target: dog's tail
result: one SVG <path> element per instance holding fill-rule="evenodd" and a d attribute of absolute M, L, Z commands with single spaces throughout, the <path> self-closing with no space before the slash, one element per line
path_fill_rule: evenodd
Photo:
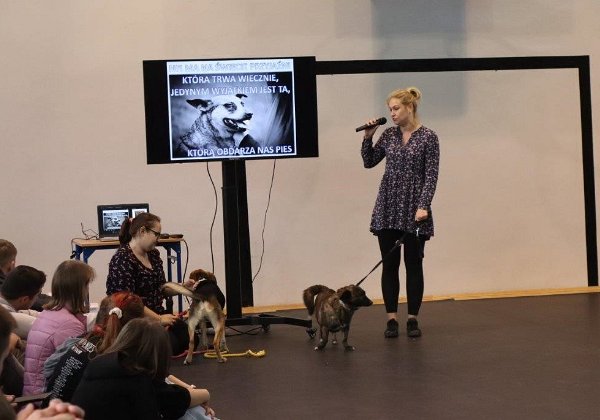
<path fill-rule="evenodd" d="M 321 285 L 313 285 L 303 291 L 303 300 L 306 307 L 308 311 L 309 315 L 313 315 L 315 307 L 315 296 L 320 292 L 329 290 L 329 288 L 325 286 Z"/>
<path fill-rule="evenodd" d="M 171 282 L 167 282 L 161 286 L 162 291 L 165 296 L 175 296 L 180 294 L 195 299 L 199 299 L 199 296 L 191 290 L 178 283 Z"/>
<path fill-rule="evenodd" d="M 216 279 L 213 273 L 200 269 L 199 269 L 192 271 L 190 274 L 190 279 L 197 281 L 201 279 L 205 279 L 216 283 Z"/>

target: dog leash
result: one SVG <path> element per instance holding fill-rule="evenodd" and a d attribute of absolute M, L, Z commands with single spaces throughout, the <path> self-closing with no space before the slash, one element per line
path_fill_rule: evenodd
<path fill-rule="evenodd" d="M 245 352 L 241 353 L 230 353 L 226 350 L 221 351 L 222 357 L 249 357 L 260 358 L 266 356 L 266 350 L 253 351 L 249 349 Z M 193 355 L 203 354 L 203 358 L 208 358 L 210 359 L 218 357 L 214 350 L 198 350 L 193 352 Z M 181 354 L 172 356 L 172 359 L 176 359 L 187 356 L 187 350 L 184 350 Z M 181 312 L 177 315 L 180 319 L 184 318 L 188 311 L 186 310 Z"/>
<path fill-rule="evenodd" d="M 397 248 L 401 246 L 408 232 L 404 232 L 400 238 L 396 241 L 394 245 L 382 259 L 374 266 L 372 270 L 363 277 L 355 286 L 360 286 L 361 283 L 374 271 L 385 261 L 385 259 L 389 257 Z M 416 238 L 419 244 L 421 240 L 419 236 L 419 232 L 422 221 L 418 221 L 420 222 L 416 222 L 417 226 L 415 233 Z M 423 259 L 423 254 L 421 256 Z"/>
<path fill-rule="evenodd" d="M 392 253 L 394 251 L 402 245 L 404 239 L 408 232 L 404 232 L 402 236 L 396 241 L 394 245 L 382 259 L 374 266 L 372 270 L 363 277 L 355 286 L 359 286 L 363 281 L 385 261 L 385 259 L 389 257 Z M 419 238 L 420 222 L 417 222 L 417 228 L 415 234 L 417 240 L 419 243 L 421 239 Z M 423 255 L 420 256 L 423 257 Z"/>
<path fill-rule="evenodd" d="M 221 351 L 222 357 L 249 357 L 260 358 L 266 356 L 266 350 L 253 351 L 249 349 L 245 352 L 241 353 L 230 353 L 225 350 Z M 200 350 L 192 352 L 194 355 L 203 354 L 203 357 L 210 359 L 217 358 L 216 352 L 213 350 Z M 172 359 L 176 359 L 181 358 L 187 356 L 187 349 L 180 354 L 172 356 Z"/>
<path fill-rule="evenodd" d="M 171 357 L 172 359 L 176 359 L 181 358 L 187 356 L 187 350 L 184 350 L 181 354 L 177 355 L 172 355 Z M 199 350 L 193 352 L 193 355 L 204 354 L 208 352 L 210 350 Z"/>
<path fill-rule="evenodd" d="M 248 357 L 261 358 L 266 356 L 266 350 L 260 350 L 256 352 L 251 350 L 247 350 L 246 352 L 240 353 L 228 353 L 228 351 L 221 351 L 221 353 L 224 358 L 233 357 Z M 205 351 L 203 357 L 205 358 L 212 359 L 217 358 L 216 351 Z"/>
<path fill-rule="evenodd" d="M 394 251 L 401 246 L 404 239 L 406 235 L 406 231 L 401 237 L 401 238 L 396 241 L 394 245 L 382 259 L 355 285 L 358 286 L 374 271 L 382 264 L 385 259 L 389 257 L 392 253 Z"/>

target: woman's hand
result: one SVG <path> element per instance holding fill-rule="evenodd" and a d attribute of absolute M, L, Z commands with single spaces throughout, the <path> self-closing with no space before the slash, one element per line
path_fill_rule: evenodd
<path fill-rule="evenodd" d="M 216 415 L 215 414 L 214 410 L 210 407 L 209 408 L 208 403 L 205 403 L 200 405 L 205 409 L 205 413 L 207 417 L 208 416 L 212 418 Z"/>
<path fill-rule="evenodd" d="M 364 130 L 364 137 L 365 139 L 372 138 L 379 127 L 379 124 L 377 124 L 377 119 L 372 119 L 366 122 L 367 125 L 373 125 L 373 126 Z"/>
<path fill-rule="evenodd" d="M 11 352 L 15 350 L 16 349 L 20 349 L 23 347 L 20 338 L 17 334 L 13 333 L 11 333 L 9 341 L 9 348 Z"/>
<path fill-rule="evenodd" d="M 159 318 L 161 325 L 166 326 L 170 326 L 174 323 L 177 318 L 177 316 L 172 314 L 161 314 L 163 315 L 159 315 Z"/>
<path fill-rule="evenodd" d="M 155 312 L 149 308 L 145 306 L 144 307 L 144 316 L 154 320 L 158 320 L 162 326 L 169 326 L 173 324 L 177 318 L 177 316 L 172 314 L 164 314 L 160 315 Z"/>
<path fill-rule="evenodd" d="M 427 219 L 429 216 L 428 210 L 424 209 L 418 209 L 415 216 L 415 220 L 416 222 L 420 222 Z"/>
<path fill-rule="evenodd" d="M 15 395 L 4 395 L 6 399 L 13 408 L 15 408 L 18 406 L 16 405 L 18 404 L 14 403 Z"/>
<path fill-rule="evenodd" d="M 191 290 L 194 290 L 197 282 L 194 280 L 190 278 L 191 279 L 188 279 L 183 282 L 183 286 Z"/>

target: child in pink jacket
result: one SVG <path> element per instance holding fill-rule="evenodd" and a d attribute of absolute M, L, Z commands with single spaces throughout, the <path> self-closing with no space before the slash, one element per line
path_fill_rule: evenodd
<path fill-rule="evenodd" d="M 28 335 L 25 354 L 23 395 L 29 395 L 43 392 L 45 387 L 43 371 L 43 367 L 46 360 L 67 338 L 80 336 L 86 332 L 86 319 L 85 315 L 89 310 L 88 300 L 89 292 L 89 284 L 93 279 L 95 274 L 93 269 L 85 263 L 75 260 L 68 260 L 60 264 L 55 271 L 52 281 L 52 299 L 34 322 Z"/>

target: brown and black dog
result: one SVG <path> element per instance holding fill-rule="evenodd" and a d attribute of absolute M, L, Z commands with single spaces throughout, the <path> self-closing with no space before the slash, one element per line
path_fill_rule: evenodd
<path fill-rule="evenodd" d="M 195 342 L 195 331 L 197 326 L 200 325 L 202 336 L 202 344 L 208 349 L 208 343 L 206 323 L 207 318 L 210 322 L 215 332 L 213 342 L 213 346 L 219 363 L 227 360 L 221 355 L 221 350 L 227 351 L 225 340 L 225 314 L 222 312 L 225 305 L 225 297 L 217 284 L 215 276 L 211 273 L 200 269 L 193 271 L 189 278 L 197 282 L 193 290 L 189 289 L 178 283 L 168 282 L 163 285 L 163 293 L 167 296 L 183 295 L 193 299 L 188 312 L 188 321 L 189 345 L 186 357 L 184 361 L 185 365 L 192 363 L 193 353 Z"/>
<path fill-rule="evenodd" d="M 315 347 L 315 350 L 320 350 L 324 348 L 328 341 L 329 331 L 335 333 L 339 331 L 343 331 L 343 343 L 344 349 L 350 351 L 356 349 L 348 343 L 348 335 L 353 314 L 360 307 L 366 307 L 372 305 L 372 301 L 367 297 L 365 291 L 358 286 L 352 285 L 346 286 L 335 291 L 323 285 L 314 285 L 303 291 L 303 300 L 305 305 L 308 310 L 309 315 L 314 316 L 319 327 L 320 338 L 319 345 Z M 314 336 L 314 330 L 309 331 L 309 335 Z"/>

